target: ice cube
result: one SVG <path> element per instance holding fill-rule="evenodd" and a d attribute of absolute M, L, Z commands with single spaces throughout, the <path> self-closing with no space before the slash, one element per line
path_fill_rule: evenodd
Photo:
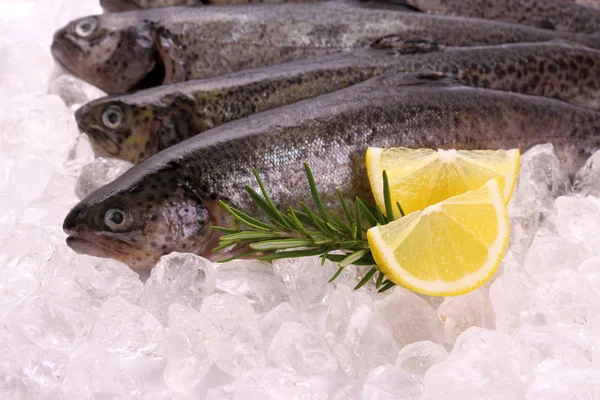
<path fill-rule="evenodd" d="M 509 213 L 512 225 L 518 226 L 523 235 L 519 235 L 520 239 L 526 241 L 530 235 L 537 231 L 542 224 L 553 215 L 553 199 L 565 193 L 569 186 L 569 181 L 551 144 L 544 144 L 533 147 L 521 156 L 521 165 L 517 184 L 509 206 Z"/>
<path fill-rule="evenodd" d="M 596 322 L 595 304 L 600 300 L 595 292 L 589 289 L 586 280 L 573 270 L 569 269 L 564 269 L 553 278 L 543 283 L 534 290 L 521 315 L 522 322 L 534 325 L 546 325 L 567 326 L 574 329 L 590 330 Z"/>
<path fill-rule="evenodd" d="M 249 301 L 245 297 L 227 294 L 214 294 L 204 299 L 200 309 L 201 316 L 212 325 L 223 337 L 231 334 L 240 326 L 252 322 L 255 318 L 253 309 Z"/>
<path fill-rule="evenodd" d="M 296 376 L 290 373 L 274 368 L 258 368 L 247 372 L 242 377 L 232 384 L 212 389 L 208 391 L 207 400 L 280 400 L 284 399 L 289 400 L 326 400 L 328 397 L 327 393 L 322 392 L 305 379 Z"/>
<path fill-rule="evenodd" d="M 108 299 L 116 296 L 120 296 L 130 303 L 136 303 L 141 295 L 143 284 L 140 279 L 138 274 L 133 271 L 126 265 L 117 261 L 109 259 L 104 259 L 82 255 L 77 255 L 71 262 L 72 269 L 70 273 L 75 282 L 92 296 L 98 306 L 102 305 Z"/>
<path fill-rule="evenodd" d="M 254 368 L 264 367 L 266 362 L 265 353 L 265 345 L 256 322 L 251 322 L 246 324 L 239 326 L 231 337 L 227 338 L 222 345 L 218 356 L 215 362 L 219 369 L 234 376 L 239 377 L 245 372 Z"/>
<path fill-rule="evenodd" d="M 598 200 L 590 197 L 586 198 L 562 196 L 556 199 L 555 205 L 557 212 L 555 223 L 558 233 L 566 240 L 573 243 L 582 243 L 592 238 L 598 238 L 600 235 L 600 205 Z"/>
<path fill-rule="evenodd" d="M 20 303 L 31 296 L 45 279 L 45 269 L 54 252 L 53 247 L 43 243 L 43 240 L 32 233 L 21 232 L 0 241 L 0 246 L 3 250 L 4 254 L 0 254 L 0 272 L 2 279 L 0 282 L 0 317 L 6 314 Z M 20 253 L 29 250 L 29 246 L 34 244 L 38 246 L 33 252 L 29 252 L 22 255 Z M 15 246 L 15 252 L 11 251 L 8 247 Z"/>
<path fill-rule="evenodd" d="M 126 301 L 119 295 L 108 300 L 99 310 L 99 316 L 92 329 L 91 334 L 91 340 L 103 347 L 109 352 L 117 355 L 123 359 L 150 358 L 163 358 L 163 344 L 165 337 L 164 329 L 158 320 L 149 312 Z"/>
<path fill-rule="evenodd" d="M 38 164 L 58 165 L 66 160 L 70 148 L 79 134 L 77 127 L 71 113 L 60 98 L 54 95 L 48 95 L 11 101 L 9 112 L 0 113 L 0 129 L 3 133 L 0 142 L 4 151 L 14 154 L 22 153 L 20 157 L 37 159 Z M 26 171 L 20 178 L 33 184 L 31 172 Z"/>
<path fill-rule="evenodd" d="M 70 359 L 68 354 L 64 352 L 52 349 L 45 349 L 32 345 L 20 345 L 16 354 L 17 359 L 24 373 L 30 378 L 42 386 L 53 387 L 61 383 L 65 377 L 67 369 Z"/>
<path fill-rule="evenodd" d="M 490 300 L 495 316 L 495 324 L 498 331 L 509 334 L 515 333 L 521 324 L 520 319 L 523 306 L 527 300 L 530 292 L 535 287 L 535 283 L 523 270 L 520 264 L 514 259 L 504 263 L 503 273 L 491 284 L 489 294 Z"/>
<path fill-rule="evenodd" d="M 546 144 L 536 145 L 524 153 L 521 157 L 520 169 L 518 181 L 513 197 L 515 201 L 525 204 L 529 204 L 533 203 L 542 206 L 550 207 L 552 199 L 564 193 L 569 187 L 569 180 L 565 171 L 562 167 L 560 161 L 555 152 L 552 144 L 548 143 Z"/>
<path fill-rule="evenodd" d="M 330 395 L 329 400 L 363 400 L 363 386 L 356 384 L 348 384 L 341 387 L 335 389 Z"/>
<path fill-rule="evenodd" d="M 221 342 L 220 335 L 198 312 L 189 307 L 175 303 L 169 309 L 169 330 L 166 353 L 168 362 L 164 374 L 164 381 L 170 389 L 178 393 L 185 394 L 190 394 L 206 374 L 210 368 L 219 351 Z"/>
<path fill-rule="evenodd" d="M 28 300 L 25 305 L 20 317 L 25 334 L 31 341 L 44 348 L 54 348 L 67 351 L 78 345 L 89 333 L 94 320 L 95 314 L 92 303 L 92 299 L 81 288 L 71 281 L 58 280 L 41 289 L 40 293 Z"/>
<path fill-rule="evenodd" d="M 67 106 L 80 105 L 105 95 L 101 90 L 80 79 L 68 74 L 64 74 L 59 76 L 50 83 L 48 93 L 60 96 Z"/>
<path fill-rule="evenodd" d="M 82 168 L 81 173 L 76 183 L 75 192 L 78 198 L 82 199 L 99 188 L 113 181 L 128 170 L 133 166 L 131 163 L 119 159 L 99 157 Z"/>
<path fill-rule="evenodd" d="M 596 293 L 600 294 L 600 257 L 595 257 L 589 259 L 585 261 L 577 267 L 578 273 L 587 281 L 588 287 L 592 290 L 596 291 Z"/>
<path fill-rule="evenodd" d="M 148 393 L 144 396 L 143 400 L 191 400 L 191 398 L 189 398 L 174 392 L 170 390 L 166 389 L 159 392 L 152 393 Z"/>
<path fill-rule="evenodd" d="M 440 306 L 437 311 L 443 323 L 444 328 L 444 342 L 448 344 L 454 344 L 458 336 L 467 329 L 472 326 L 482 326 L 486 310 L 486 300 L 479 289 L 462 296 L 452 297 L 447 297 Z"/>
<path fill-rule="evenodd" d="M 316 326 L 316 323 L 311 316 L 301 311 L 294 309 L 294 307 L 287 302 L 283 302 L 272 310 L 262 316 L 259 322 L 259 327 L 263 339 L 267 345 L 269 345 L 281 325 L 285 322 L 297 322 L 312 328 Z"/>
<path fill-rule="evenodd" d="M 574 180 L 574 186 L 575 190 L 585 195 L 593 195 L 600 198 L 600 150 L 598 150 L 587 160 L 585 164 L 576 174 Z"/>
<path fill-rule="evenodd" d="M 219 265 L 217 270 L 216 287 L 218 292 L 234 294 L 245 296 L 250 302 L 257 313 L 265 313 L 288 299 L 285 285 L 273 273 L 273 268 L 270 264 L 258 261 L 248 260 L 236 260 Z"/>
<path fill-rule="evenodd" d="M 26 41 L 0 45 L 0 58 L 2 61 L 0 64 L 0 88 L 2 88 L 3 97 L 11 94 L 24 93 L 35 95 L 43 94 L 53 66 L 53 60 L 47 48 L 37 43 Z"/>
<path fill-rule="evenodd" d="M 325 325 L 326 331 L 330 332 L 334 335 L 344 335 L 346 331 L 350 318 L 355 309 L 361 305 L 365 305 L 372 306 L 372 299 L 368 293 L 361 291 L 354 291 L 346 285 L 338 285 L 330 300 Z"/>
<path fill-rule="evenodd" d="M 406 289 L 401 287 L 396 287 L 391 294 L 375 303 L 375 309 L 377 313 L 391 328 L 397 343 L 401 347 L 414 342 L 424 340 L 430 340 L 438 343 L 442 341 L 444 332 L 440 318 L 436 312 L 428 302 Z"/>
<path fill-rule="evenodd" d="M 273 262 L 273 267 L 275 275 L 282 279 L 287 289 L 290 299 L 291 304 L 295 307 L 302 310 L 314 305 L 319 304 L 331 294 L 333 288 L 329 280 L 339 268 L 332 262 L 327 260 L 323 266 L 319 257 L 308 257 L 306 258 L 277 260 Z"/>
<path fill-rule="evenodd" d="M 398 352 L 398 347 L 390 328 L 380 316 L 376 314 L 370 306 L 363 304 L 354 309 L 347 322 L 336 332 L 326 332 L 326 338 L 342 369 L 351 377 L 356 378 L 365 376 L 376 367 L 394 362 Z"/>
<path fill-rule="evenodd" d="M 448 352 L 444 346 L 430 341 L 420 341 L 409 344 L 403 347 L 398 354 L 395 365 L 395 369 L 408 372 L 423 379 L 426 371 L 434 365 L 445 361 L 448 356 Z"/>
<path fill-rule="evenodd" d="M 270 344 L 268 352 L 268 358 L 281 368 L 299 375 L 309 376 L 318 373 L 337 370 L 337 362 L 323 337 L 316 331 L 296 322 L 286 322 L 283 323 Z"/>
<path fill-rule="evenodd" d="M 179 303 L 199 310 L 203 298 L 213 293 L 215 286 L 216 273 L 213 263 L 199 256 L 189 253 L 172 253 L 162 257 L 152 270 L 150 278 L 146 281 L 140 300 L 140 304 L 151 312 L 162 322 L 166 322 L 170 304 Z"/>
<path fill-rule="evenodd" d="M 422 378 L 413 375 L 407 372 L 395 369 L 393 365 L 385 365 L 377 368 L 370 373 L 363 389 L 363 398 L 368 399 L 393 400 L 397 399 L 410 400 L 420 400 L 423 394 L 423 389 Z"/>
<path fill-rule="evenodd" d="M 589 340 L 585 336 L 572 331 L 567 328 L 560 328 L 545 326 L 532 326 L 527 324 L 522 326 L 515 339 L 521 346 L 529 356 L 535 372 L 539 375 L 566 369 L 587 368 L 592 366 L 592 357 L 590 356 L 592 348 L 596 346 L 596 340 Z"/>
<path fill-rule="evenodd" d="M 581 369 L 557 370 L 556 373 L 538 378 L 531 386 L 527 392 L 525 400 L 560 400 L 564 399 L 583 400 L 591 400 L 600 398 L 600 370 L 589 368 L 587 369 Z"/>
<path fill-rule="evenodd" d="M 113 365 L 108 364 L 102 360 L 95 360 L 87 357 L 73 362 L 69 367 L 66 377 L 62 383 L 58 399 L 64 400 L 101 399 L 128 400 L 142 400 L 144 392 L 144 384 L 128 374 L 124 371 Z"/>
<path fill-rule="evenodd" d="M 527 273 L 539 282 L 542 282 L 554 276 L 560 271 L 566 268 L 576 269 L 589 255 L 585 247 L 580 244 L 572 243 L 559 236 L 536 236 L 525 258 L 525 262 L 524 266 Z"/>
<path fill-rule="evenodd" d="M 501 400 L 522 399 L 532 378 L 532 371 L 529 360 L 519 347 L 507 335 L 477 327 L 471 327 L 457 338 L 455 347 L 444 362 L 432 366 L 427 372 L 424 379 L 425 393 L 424 397 L 428 399 L 462 400 L 467 399 L 476 399 Z"/>
<path fill-rule="evenodd" d="M 10 400 L 35 400 L 40 399 L 40 392 L 39 385 L 34 381 L 23 374 L 20 367 L 15 358 L 15 353 L 8 343 L 10 337 L 10 333 L 3 324 L 0 324 L 0 398 Z"/>

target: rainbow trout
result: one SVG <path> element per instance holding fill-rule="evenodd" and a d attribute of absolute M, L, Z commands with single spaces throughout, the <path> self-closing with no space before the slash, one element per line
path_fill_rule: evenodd
<path fill-rule="evenodd" d="M 279 3 L 289 1 L 317 1 L 315 0 L 100 0 L 100 3 L 103 9 L 107 12 L 119 12 L 145 9 L 178 6 L 196 6 L 226 4 L 262 3 Z"/>
<path fill-rule="evenodd" d="M 189 80 L 206 78 L 241 70 L 355 49 L 367 45 L 379 37 L 394 34 L 410 39 L 420 37 L 454 46 L 471 46 L 520 42 L 538 42 L 556 39 L 564 39 L 596 48 L 600 48 L 600 37 L 556 32 L 494 21 L 480 20 L 369 8 L 345 2 L 329 2 L 238 5 L 204 7 L 173 7 L 98 15 L 75 20 L 55 33 L 51 50 L 56 60 L 76 75 L 111 94 Z"/>
<path fill-rule="evenodd" d="M 211 128 L 245 116 L 327 93 L 358 83 L 377 75 L 399 72 L 421 72 L 432 71 L 448 74 L 462 84 L 562 99 L 578 105 L 600 109 L 600 51 L 581 46 L 555 42 L 464 48 L 441 48 L 436 43 L 419 40 L 403 42 L 397 37 L 388 37 L 374 43 L 375 47 L 239 72 L 210 79 L 163 86 L 130 94 L 102 98 L 82 106 L 75 115 L 80 130 L 88 134 L 98 156 L 117 157 L 136 164 L 164 149 Z"/>
<path fill-rule="evenodd" d="M 581 165 L 600 143 L 600 113 L 552 99 L 457 85 L 441 74 L 398 74 L 379 76 L 345 89 L 227 123 L 165 150 L 137 165 L 111 183 L 90 194 L 69 212 L 62 226 L 68 235 L 67 244 L 76 252 L 117 259 L 135 268 L 152 268 L 161 256 L 175 251 L 190 252 L 209 256 L 219 237 L 210 229 L 211 225 L 226 225 L 230 222 L 217 200 L 222 200 L 256 217 L 258 212 L 244 188 L 246 184 L 256 188 L 251 168 L 256 168 L 275 204 L 283 209 L 311 199 L 302 163 L 310 164 L 327 208 L 337 202 L 336 187 L 349 200 L 358 195 L 367 200 L 371 199 L 364 161 L 367 146 L 426 148 L 494 149 L 520 147 L 523 151 L 536 143 L 553 142 L 563 158 L 574 155 L 573 168 Z"/>
<path fill-rule="evenodd" d="M 504 21 L 534 26 L 541 28 L 574 33 L 595 33 L 600 31 L 600 11 L 589 7 L 562 0 L 426 0 L 386 0 L 412 7 L 416 10 L 444 14 Z"/>

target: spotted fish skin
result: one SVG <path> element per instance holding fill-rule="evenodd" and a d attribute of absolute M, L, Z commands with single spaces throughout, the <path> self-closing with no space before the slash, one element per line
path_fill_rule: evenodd
<path fill-rule="evenodd" d="M 236 71 L 351 50 L 367 45 L 379 37 L 394 34 L 410 39 L 417 36 L 455 46 L 470 46 L 522 42 L 538 42 L 556 39 L 564 39 L 596 48 L 600 48 L 600 37 L 562 33 L 493 21 L 387 10 L 336 1 L 327 2 L 238 5 L 206 7 L 173 7 L 118 13 L 111 13 L 79 19 L 56 32 L 52 46 L 52 53 L 58 61 L 77 76 L 112 94 L 194 79 L 203 79 Z"/>
<path fill-rule="evenodd" d="M 401 72 L 440 72 L 451 76 L 466 85 L 562 99 L 581 106 L 600 110 L 600 51 L 582 46 L 559 42 L 505 45 L 437 50 L 437 43 L 420 41 L 415 44 L 430 47 L 411 49 L 411 43 L 394 41 L 394 37 L 388 37 L 383 41 L 377 41 L 378 49 L 368 47 L 355 51 L 232 73 L 225 76 L 164 86 L 129 94 L 102 98 L 81 107 L 75 114 L 80 130 L 88 134 L 98 156 L 117 157 L 136 164 L 164 149 L 221 124 L 259 112 L 332 92 L 382 74 Z M 118 125 L 106 120 L 106 115 L 116 114 Z M 429 52 L 424 54 L 400 54 L 412 50 Z"/>
<path fill-rule="evenodd" d="M 327 208 L 336 203 L 336 187 L 349 201 L 358 195 L 367 200 L 371 199 L 364 158 L 368 146 L 388 147 L 481 149 L 518 148 L 525 150 L 534 144 L 552 142 L 562 158 L 573 153 L 576 169 L 600 145 L 600 113 L 552 99 L 455 85 L 439 74 L 398 74 L 379 76 L 342 90 L 254 115 L 225 124 L 167 149 L 135 166 L 113 182 L 92 193 L 72 209 L 65 219 L 63 227 L 69 236 L 66 243 L 77 252 L 118 259 L 135 268 L 152 268 L 160 256 L 175 251 L 185 251 L 210 256 L 218 238 L 209 225 L 226 225 L 230 222 L 216 201 L 221 200 L 253 215 L 260 215 L 245 191 L 245 185 L 257 186 L 251 168 L 256 168 L 275 204 L 282 209 L 311 200 L 302 163 L 310 164 Z"/>
<path fill-rule="evenodd" d="M 596 10 L 586 6 L 562 0 L 432 0 L 400 0 L 400 3 L 405 3 L 423 11 L 444 14 L 504 21 L 528 25 L 560 31 L 578 33 L 595 33 L 600 31 L 600 10 Z"/>
<path fill-rule="evenodd" d="M 200 0 L 100 0 L 100 4 L 105 12 L 120 12 L 144 9 L 180 6 L 196 6 L 204 3 Z"/>
<path fill-rule="evenodd" d="M 565 0 L 567 1 L 574 2 L 581 5 L 596 8 L 600 8 L 600 0 Z"/>
<path fill-rule="evenodd" d="M 167 7 L 180 6 L 200 6 L 205 5 L 234 4 L 257 3 L 278 3 L 296 0 L 207 0 L 125 0 L 100 0 L 100 3 L 103 9 L 107 12 L 119 12 L 146 9 Z M 317 1 L 315 0 L 298 0 L 301 1 Z"/>

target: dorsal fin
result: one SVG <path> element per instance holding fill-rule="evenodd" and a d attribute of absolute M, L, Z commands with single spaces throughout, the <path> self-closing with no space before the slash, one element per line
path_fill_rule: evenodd
<path fill-rule="evenodd" d="M 370 46 L 372 49 L 393 50 L 401 54 L 419 54 L 443 51 L 446 46 L 435 41 L 418 37 L 407 40 L 399 35 L 388 35 L 374 41 Z"/>

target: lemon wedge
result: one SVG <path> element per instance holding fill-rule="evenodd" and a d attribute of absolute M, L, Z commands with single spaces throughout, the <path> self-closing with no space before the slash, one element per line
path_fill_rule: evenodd
<path fill-rule="evenodd" d="M 419 210 L 470 190 L 477 189 L 491 179 L 497 177 L 503 178 L 499 182 L 506 204 L 510 199 L 515 186 L 520 165 L 520 154 L 518 149 L 508 150 L 480 150 L 474 151 L 456 150 L 411 149 L 401 148 L 368 148 L 366 155 L 366 163 L 368 176 L 375 199 L 381 209 L 385 210 L 382 173 L 385 169 L 389 180 L 392 204 L 399 202 L 406 214 Z"/>
<path fill-rule="evenodd" d="M 451 296 L 464 294 L 478 288 L 493 276 L 506 250 L 509 237 L 509 223 L 504 195 L 505 187 L 502 178 L 494 178 L 479 188 L 448 199 L 384 225 L 371 228 L 367 233 L 368 241 L 374 258 L 380 269 L 390 281 L 423 294 L 438 296 Z"/>

